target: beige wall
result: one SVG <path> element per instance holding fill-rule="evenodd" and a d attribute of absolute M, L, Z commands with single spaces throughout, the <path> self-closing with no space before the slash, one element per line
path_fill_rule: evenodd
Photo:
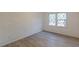
<path fill-rule="evenodd" d="M 70 12 L 66 14 L 68 15 L 68 17 L 67 26 L 64 28 L 60 27 L 50 26 L 48 24 L 48 13 L 44 13 L 43 28 L 43 29 L 47 31 L 59 33 L 71 36 L 78 37 L 79 39 L 79 13 L 75 12 Z"/>
<path fill-rule="evenodd" d="M 23 13 L 10 13 L 12 12 L 7 13 L 9 12 L 5 13 L 7 12 L 2 13 L 4 12 L 0 13 L 0 46 L 1 46 L 8 43 L 15 41 L 15 40 L 23 38 L 33 34 L 41 31 L 42 29 L 42 13 L 29 13 L 31 12 Z"/>

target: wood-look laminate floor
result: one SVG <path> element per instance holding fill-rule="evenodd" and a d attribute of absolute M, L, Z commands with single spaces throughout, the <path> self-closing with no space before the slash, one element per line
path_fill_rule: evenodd
<path fill-rule="evenodd" d="M 6 47 L 79 47 L 79 39 L 71 37 L 66 36 L 53 33 L 45 32 L 40 32 L 38 33 L 33 35 L 29 37 L 16 41 L 10 44 L 3 46 Z"/>

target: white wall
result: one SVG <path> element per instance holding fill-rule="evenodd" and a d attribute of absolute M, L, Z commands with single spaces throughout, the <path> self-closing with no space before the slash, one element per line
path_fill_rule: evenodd
<path fill-rule="evenodd" d="M 75 37 L 78 37 L 79 39 L 79 13 L 75 12 L 71 12 L 67 13 L 68 16 L 67 27 L 63 28 L 61 27 L 49 26 L 48 23 L 48 13 L 44 13 L 43 28 L 43 29 L 47 31 L 54 32 L 67 35 Z"/>
<path fill-rule="evenodd" d="M 3 12 L 5 13 L 1 12 L 0 15 L 0 46 L 1 46 L 14 41 L 28 36 L 38 32 L 42 31 L 42 13 L 33 13 L 29 12 L 25 13 L 20 13 L 18 12 L 19 13 L 14 12 L 16 13 L 12 12 L 14 13 L 10 12 L 9 13 L 7 12 Z"/>

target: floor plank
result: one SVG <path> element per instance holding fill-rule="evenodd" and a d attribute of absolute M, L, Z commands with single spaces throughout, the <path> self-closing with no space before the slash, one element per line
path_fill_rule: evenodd
<path fill-rule="evenodd" d="M 57 34 L 43 31 L 44 32 L 40 32 L 36 34 L 29 37 L 27 37 L 25 38 L 12 43 L 4 46 L 5 47 L 79 47 L 79 39 L 67 36 Z"/>

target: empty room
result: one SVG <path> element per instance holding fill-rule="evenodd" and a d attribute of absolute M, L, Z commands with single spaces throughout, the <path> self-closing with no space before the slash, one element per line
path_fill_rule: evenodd
<path fill-rule="evenodd" d="M 79 47 L 79 13 L 77 12 L 0 12 L 0 46 L 3 47 Z"/>
<path fill-rule="evenodd" d="M 0 3 L 0 59 L 79 59 L 79 0 L 1 0 Z"/>

